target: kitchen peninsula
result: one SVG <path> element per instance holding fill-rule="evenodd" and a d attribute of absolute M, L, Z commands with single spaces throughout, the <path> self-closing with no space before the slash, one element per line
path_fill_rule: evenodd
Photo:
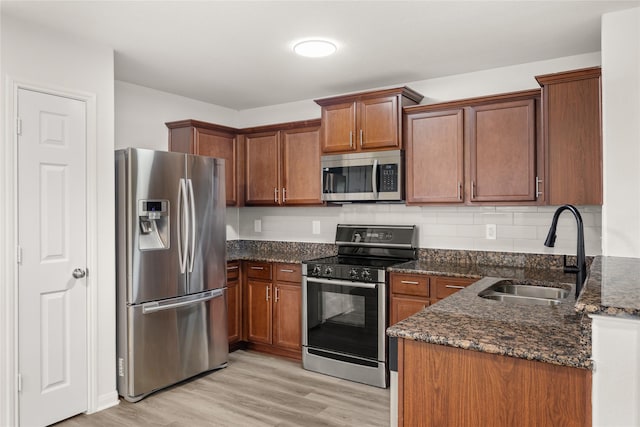
<path fill-rule="evenodd" d="M 387 335 L 398 338 L 398 425 L 592 425 L 592 375 L 595 361 L 601 366 L 596 354 L 596 339 L 592 353 L 592 322 L 590 313 L 623 318 L 627 321 L 637 321 L 640 314 L 639 261 L 635 259 L 596 257 L 593 261 L 585 288 L 576 302 L 571 296 L 556 306 L 520 305 L 480 298 L 478 294 L 503 278 L 513 278 L 547 282 L 555 287 L 573 290 L 574 277 L 553 269 L 503 270 L 494 277 L 485 277 L 467 288 L 389 328 Z M 443 273 L 435 271 L 442 268 L 425 262 L 399 267 L 398 271 L 428 274 Z M 597 384 L 594 380 L 594 424 L 597 417 Z"/>

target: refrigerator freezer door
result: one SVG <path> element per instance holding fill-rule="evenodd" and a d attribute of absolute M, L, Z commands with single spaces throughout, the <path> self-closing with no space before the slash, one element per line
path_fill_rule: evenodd
<path fill-rule="evenodd" d="M 160 302 L 154 302 L 128 307 L 127 312 L 129 326 L 127 336 L 129 350 L 126 363 L 121 361 L 127 367 L 120 372 L 119 392 L 129 401 L 138 401 L 147 394 L 208 370 L 224 366 L 228 360 L 226 304 L 226 289 L 219 289 L 202 293 Z"/>
<path fill-rule="evenodd" d="M 190 210 L 191 220 L 195 222 L 188 245 L 190 252 L 188 266 L 189 275 L 188 292 L 194 293 L 226 286 L 226 208 L 224 160 L 197 156 L 187 155 L 187 174 Z"/>
<path fill-rule="evenodd" d="M 129 188 L 127 204 L 128 208 L 128 238 L 126 250 L 130 251 L 128 270 L 130 285 L 127 290 L 127 303 L 133 304 L 185 295 L 187 291 L 187 275 L 180 272 L 180 260 L 178 250 L 178 238 L 184 238 L 185 230 L 180 230 L 178 220 L 180 216 L 179 211 L 184 204 L 179 193 L 181 180 L 186 174 L 185 154 L 162 152 L 140 149 L 129 149 Z M 138 213 L 143 200 L 168 200 L 168 217 L 169 237 L 166 249 L 148 250 L 140 250 L 139 238 L 144 234 Z"/>

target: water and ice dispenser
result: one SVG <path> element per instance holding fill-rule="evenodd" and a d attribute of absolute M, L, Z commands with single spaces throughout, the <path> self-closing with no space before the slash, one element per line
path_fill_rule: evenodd
<path fill-rule="evenodd" d="M 169 200 L 140 200 L 138 208 L 139 226 L 139 234 L 138 238 L 140 250 L 156 250 L 169 248 L 169 226 L 170 222 L 169 211 Z"/>

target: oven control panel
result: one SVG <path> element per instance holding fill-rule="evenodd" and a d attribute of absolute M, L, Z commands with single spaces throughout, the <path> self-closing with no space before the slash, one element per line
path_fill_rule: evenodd
<path fill-rule="evenodd" d="M 320 264 L 315 264 L 312 262 L 306 263 L 306 275 L 309 277 L 313 277 L 331 279 L 349 280 L 358 282 L 377 283 L 385 282 L 385 271 L 381 269 L 368 267 L 344 265 Z"/>

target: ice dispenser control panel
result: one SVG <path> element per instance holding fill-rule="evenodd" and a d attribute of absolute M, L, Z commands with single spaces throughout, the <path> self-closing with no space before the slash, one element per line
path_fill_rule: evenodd
<path fill-rule="evenodd" d="M 165 249 L 169 248 L 169 200 L 140 200 L 138 208 L 139 226 L 139 237 L 138 235 L 139 247 L 142 250 L 152 250 Z"/>

